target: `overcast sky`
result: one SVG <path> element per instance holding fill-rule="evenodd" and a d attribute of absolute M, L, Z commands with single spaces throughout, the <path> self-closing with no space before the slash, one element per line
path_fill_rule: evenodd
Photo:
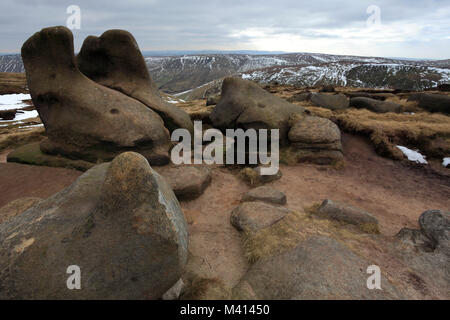
<path fill-rule="evenodd" d="M 19 52 L 22 44 L 30 35 L 44 27 L 67 24 L 67 8 L 71 5 L 77 5 L 81 10 L 81 29 L 73 29 L 77 51 L 87 35 L 99 35 L 107 29 L 126 29 L 135 36 L 142 50 L 252 50 L 298 52 L 312 52 L 376 56 L 450 59 L 450 0 L 370 0 L 309 1 L 291 0 L 219 0 L 81 0 L 0 0 L 0 53 Z"/>

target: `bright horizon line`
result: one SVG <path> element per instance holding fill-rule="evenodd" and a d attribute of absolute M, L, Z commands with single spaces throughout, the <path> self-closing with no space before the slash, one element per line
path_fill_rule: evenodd
<path fill-rule="evenodd" d="M 175 53 L 179 52 L 179 55 L 183 55 L 182 52 L 191 52 L 185 55 L 189 55 L 202 54 L 201 52 L 205 52 L 204 54 L 239 54 L 246 55 L 244 54 L 257 55 L 274 55 L 297 54 L 317 54 L 337 56 L 350 56 L 359 57 L 376 58 L 380 58 L 400 60 L 407 60 L 411 59 L 416 60 L 432 61 L 449 60 L 450 58 L 434 58 L 412 57 L 405 56 L 403 57 L 381 56 L 372 56 L 353 54 L 349 54 L 341 53 L 337 54 L 333 53 L 316 52 L 294 51 L 278 51 L 242 49 L 225 50 L 221 49 L 194 49 L 196 50 L 188 49 L 169 49 L 147 50 L 140 50 L 144 56 L 149 53 L 161 53 L 165 52 L 170 53 Z M 20 52 L 15 52 L 1 51 L 0 49 L 0 55 L 20 55 Z M 249 52 L 247 53 L 238 53 L 240 52 Z M 76 55 L 79 52 L 75 52 Z"/>

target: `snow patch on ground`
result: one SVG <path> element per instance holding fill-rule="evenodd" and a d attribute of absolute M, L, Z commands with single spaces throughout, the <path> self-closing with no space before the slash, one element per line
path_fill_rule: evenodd
<path fill-rule="evenodd" d="M 26 100 L 31 100 L 31 96 L 28 94 L 8 94 L 4 95 L 0 95 L 0 111 L 11 110 L 17 110 L 16 114 L 14 119 L 10 120 L 4 120 L 0 119 L 0 123 L 3 128 L 10 125 L 21 124 L 23 120 L 29 119 L 33 118 L 38 117 L 38 112 L 35 110 L 25 110 L 23 109 L 31 106 L 23 101 Z"/>
<path fill-rule="evenodd" d="M 446 166 L 450 165 L 450 157 L 445 157 L 447 158 L 443 158 L 442 166 L 443 165 L 444 167 L 448 167 Z"/>
<path fill-rule="evenodd" d="M 27 106 L 28 105 L 22 101 L 25 100 L 30 100 L 31 96 L 28 94 L 7 94 L 3 95 L 0 95 L 0 110 L 4 110 L 19 109 Z"/>
<path fill-rule="evenodd" d="M 407 148 L 403 146 L 397 146 L 397 148 L 401 150 L 404 155 L 407 156 L 408 160 L 413 161 L 417 163 L 426 164 L 428 163 L 425 158 L 425 156 L 424 156 L 417 151 L 412 150 Z"/>

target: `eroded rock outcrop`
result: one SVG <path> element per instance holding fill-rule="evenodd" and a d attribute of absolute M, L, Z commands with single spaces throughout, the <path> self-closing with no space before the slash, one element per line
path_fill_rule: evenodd
<path fill-rule="evenodd" d="M 124 30 L 108 30 L 99 37 L 94 36 L 90 36 L 86 38 L 77 57 L 77 64 L 81 72 L 96 82 L 124 93 L 129 96 L 134 98 L 146 105 L 161 116 L 167 128 L 172 131 L 178 128 L 185 128 L 193 133 L 193 124 L 188 114 L 183 110 L 171 104 L 164 101 L 161 97 L 157 87 L 151 78 L 141 52 L 134 37 L 128 32 Z"/>
<path fill-rule="evenodd" d="M 310 101 L 315 105 L 324 108 L 332 110 L 340 110 L 348 108 L 349 104 L 349 100 L 344 94 L 338 93 L 340 94 L 318 93 L 312 93 L 310 97 Z"/>
<path fill-rule="evenodd" d="M 280 145 L 287 141 L 287 135 L 289 128 L 289 121 L 290 117 L 296 114 L 303 114 L 304 108 L 290 103 L 273 95 L 259 87 L 258 85 L 250 81 L 237 78 L 226 78 L 223 82 L 221 98 L 219 102 L 210 114 L 210 118 L 214 127 L 224 130 L 238 128 L 247 129 L 251 128 L 256 129 L 280 129 Z"/>
<path fill-rule="evenodd" d="M 321 216 L 330 219 L 336 220 L 343 223 L 347 224 L 351 224 L 357 226 L 364 231 L 371 233 L 379 233 L 378 221 L 375 217 L 366 211 L 362 209 L 332 200 L 327 199 L 326 198 L 316 212 Z"/>
<path fill-rule="evenodd" d="M 418 93 L 411 95 L 408 99 L 408 101 L 413 101 L 417 102 L 419 107 L 431 112 L 440 112 L 450 114 L 450 96 L 443 94 Z"/>
<path fill-rule="evenodd" d="M 355 97 L 350 99 L 350 106 L 357 108 L 364 108 L 370 110 L 374 112 L 381 113 L 393 112 L 397 113 L 402 110 L 402 106 L 396 103 L 391 102 L 387 101 L 381 101 L 374 99 L 366 97 Z"/>
<path fill-rule="evenodd" d="M 321 236 L 313 236 L 292 249 L 279 254 L 260 259 L 252 265 L 247 273 L 233 290 L 233 296 L 238 299 L 288 300 L 293 299 L 297 300 L 308 299 L 394 299 L 402 298 L 397 289 L 383 276 L 381 281 L 383 290 L 369 290 L 366 285 L 367 281 L 366 269 L 371 263 L 359 257 L 350 250 L 333 239 Z"/>
<path fill-rule="evenodd" d="M 291 143 L 291 148 L 293 151 L 298 162 L 303 162 L 305 161 L 320 164 L 330 164 L 334 162 L 342 161 L 343 157 L 341 141 L 341 134 L 339 128 L 331 121 L 325 118 L 310 116 L 306 116 L 297 120 L 290 130 L 288 136 Z"/>
<path fill-rule="evenodd" d="M 445 252 L 450 258 L 450 212 L 446 212 L 441 210 L 428 210 L 421 214 L 418 221 L 420 228 L 416 229 L 402 228 L 396 236 L 396 238 L 402 241 L 413 245 L 425 251 L 432 251 Z"/>
<path fill-rule="evenodd" d="M 188 235 L 186 222 L 175 195 L 166 182 L 150 166 L 143 156 L 131 151 L 118 156 L 110 163 L 101 164 L 90 169 L 68 188 L 47 199 L 0 225 L 0 299 L 158 299 L 179 280 L 187 260 Z M 81 271 L 81 290 L 69 290 L 66 283 L 69 276 L 66 272 L 70 265 L 79 266 Z"/>
<path fill-rule="evenodd" d="M 283 205 L 287 203 L 286 195 L 282 192 L 274 188 L 267 186 L 261 186 L 256 188 L 252 189 L 245 194 L 244 195 L 241 200 L 242 202 L 246 202 L 259 201 L 274 204 Z"/>
<path fill-rule="evenodd" d="M 142 103 L 122 93 L 98 84 L 84 76 L 79 70 L 75 62 L 72 32 L 64 27 L 50 27 L 36 33 L 25 42 L 22 48 L 22 56 L 27 76 L 28 85 L 33 102 L 45 127 L 48 138 L 41 143 L 41 150 L 46 153 L 63 155 L 69 158 L 81 159 L 93 162 L 100 160 L 110 160 L 122 152 L 131 150 L 141 153 L 153 164 L 163 164 L 169 162 L 168 151 L 170 144 L 169 133 L 159 115 Z"/>
<path fill-rule="evenodd" d="M 202 195 L 205 189 L 210 185 L 212 178 L 211 170 L 207 167 L 185 166 L 175 166 L 173 167 L 159 167 L 157 170 L 165 179 L 171 187 L 179 200 L 191 200 L 197 198 Z"/>
<path fill-rule="evenodd" d="M 285 215 L 289 213 L 289 210 L 285 208 L 271 205 L 263 202 L 253 201 L 255 202 L 244 202 L 234 209 L 231 215 L 231 224 L 239 230 L 242 231 L 255 231 L 266 228 L 272 225 L 285 217 Z"/>

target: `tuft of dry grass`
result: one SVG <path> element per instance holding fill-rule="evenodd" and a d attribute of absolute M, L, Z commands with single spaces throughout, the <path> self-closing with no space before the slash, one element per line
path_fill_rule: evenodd
<path fill-rule="evenodd" d="M 404 159 L 403 154 L 395 145 L 405 145 L 419 148 L 422 152 L 431 157 L 446 157 L 450 152 L 450 117 L 439 113 L 432 113 L 420 111 L 413 114 L 397 113 L 375 113 L 365 109 L 355 109 L 351 108 L 335 112 L 320 107 L 306 107 L 312 114 L 330 119 L 337 123 L 342 130 L 352 133 L 365 135 L 371 140 L 378 154 L 398 160 Z M 411 105 L 410 108 L 415 107 Z"/>
<path fill-rule="evenodd" d="M 260 186 L 262 184 L 259 176 L 256 171 L 249 167 L 246 167 L 239 171 L 238 177 L 248 184 L 249 186 L 254 187 Z"/>
<path fill-rule="evenodd" d="M 209 123 L 209 116 L 212 111 L 214 108 L 214 106 L 206 106 L 205 101 L 206 100 L 194 100 L 185 102 L 181 103 L 178 103 L 177 106 L 178 107 L 182 109 L 188 113 L 192 120 L 200 120 L 204 122 L 205 123 Z"/>
<path fill-rule="evenodd" d="M 321 219 L 315 216 L 315 214 L 320 204 L 315 204 L 310 207 L 304 209 L 305 212 L 290 212 L 286 217 L 270 227 L 254 232 L 246 232 L 241 234 L 243 240 L 244 254 L 251 265 L 258 260 L 265 257 L 280 253 L 295 247 L 308 238 L 315 235 L 325 236 L 333 238 L 351 249 L 356 253 L 363 252 L 366 245 L 375 246 L 376 241 L 372 238 L 377 235 L 362 233 L 357 227 L 350 225 L 343 225 L 337 221 L 325 219 Z"/>
<path fill-rule="evenodd" d="M 231 290 L 223 284 L 221 280 L 214 278 L 213 279 L 207 278 L 194 278 L 184 292 L 181 297 L 182 300 L 229 300 L 231 297 Z"/>
<path fill-rule="evenodd" d="M 401 114 L 391 113 L 379 114 L 364 110 L 349 109 L 344 113 L 336 115 L 336 120 L 340 127 L 347 131 L 357 133 L 362 133 L 369 136 L 379 154 L 389 156 L 395 159 L 402 159 L 403 155 L 395 146 L 399 144 L 416 146 L 427 155 L 434 157 L 442 157 L 450 153 L 450 117 L 442 114 L 435 113 L 421 112 L 413 114 Z"/>
<path fill-rule="evenodd" d="M 298 163 L 297 158 L 297 156 L 295 152 L 292 148 L 288 147 L 284 147 L 279 149 L 279 160 L 281 164 L 288 165 L 294 165 Z"/>

